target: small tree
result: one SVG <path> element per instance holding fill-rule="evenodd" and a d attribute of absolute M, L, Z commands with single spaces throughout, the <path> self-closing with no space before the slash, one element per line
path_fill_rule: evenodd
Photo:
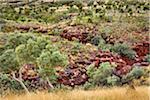
<path fill-rule="evenodd" d="M 55 82 L 56 81 L 56 77 L 58 76 L 56 76 L 54 67 L 61 66 L 65 66 L 67 63 L 67 57 L 59 52 L 60 51 L 55 51 L 51 50 L 49 51 L 43 51 L 39 58 L 37 58 L 38 67 L 39 65 L 40 67 L 40 71 L 42 75 L 40 76 L 43 76 L 48 82 L 50 87 L 53 88 L 53 86 L 51 82 Z M 51 46 L 46 46 L 49 47 Z"/>
<path fill-rule="evenodd" d="M 27 89 L 22 80 L 22 76 L 21 69 L 19 66 L 18 62 L 16 58 L 16 55 L 13 49 L 9 49 L 3 53 L 0 57 L 0 70 L 5 73 L 11 73 L 13 75 L 12 78 L 20 83 L 22 87 L 26 90 L 27 93 L 29 93 L 28 89 Z M 19 78 L 16 77 L 15 73 L 18 69 L 19 71 Z"/>

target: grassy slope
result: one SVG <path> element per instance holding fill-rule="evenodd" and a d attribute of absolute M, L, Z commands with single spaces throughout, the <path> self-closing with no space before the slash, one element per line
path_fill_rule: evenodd
<path fill-rule="evenodd" d="M 22 95 L 18 96 L 14 95 L 11 95 L 7 97 L 2 99 L 2 97 L 0 100 L 148 100 L 150 99 L 149 97 L 149 93 L 148 95 L 149 88 L 147 87 L 136 87 L 136 90 L 133 90 L 126 87 L 122 88 L 118 87 L 114 88 L 108 89 L 98 89 L 85 91 L 83 90 L 64 91 L 60 91 L 53 93 L 38 92 L 37 94 L 32 93 L 29 95 Z"/>

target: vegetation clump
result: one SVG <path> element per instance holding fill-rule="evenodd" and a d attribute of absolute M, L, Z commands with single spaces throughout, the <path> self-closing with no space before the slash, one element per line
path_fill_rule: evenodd
<path fill-rule="evenodd" d="M 113 51 L 121 55 L 121 56 L 125 56 L 129 58 L 130 59 L 134 59 L 136 56 L 136 52 L 130 48 L 127 44 L 123 43 L 124 44 L 117 43 L 119 44 L 115 44 L 111 49 L 111 51 Z"/>

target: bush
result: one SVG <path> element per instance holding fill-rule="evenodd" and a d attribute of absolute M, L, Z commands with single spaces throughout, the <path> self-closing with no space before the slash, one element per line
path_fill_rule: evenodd
<path fill-rule="evenodd" d="M 100 41 L 100 37 L 96 36 L 95 37 L 91 39 L 91 43 L 97 46 L 98 46 L 98 45 Z"/>
<path fill-rule="evenodd" d="M 0 57 L 0 70 L 6 73 L 8 73 L 15 70 L 19 69 L 19 65 L 17 59 L 16 60 L 16 55 L 13 49 L 9 49 L 5 51 Z"/>
<path fill-rule="evenodd" d="M 94 84 L 89 82 L 86 82 L 83 87 L 84 90 L 87 90 L 94 87 Z"/>
<path fill-rule="evenodd" d="M 120 78 L 118 76 L 112 75 L 113 76 L 109 76 L 107 79 L 107 84 L 113 86 L 118 85 L 120 81 Z"/>
<path fill-rule="evenodd" d="M 24 44 L 28 42 L 27 41 L 30 39 L 34 39 L 35 38 L 34 35 L 28 34 L 14 33 L 13 34 L 9 34 L 7 37 L 7 41 L 6 46 L 7 49 L 13 49 L 20 45 L 20 44 Z"/>
<path fill-rule="evenodd" d="M 113 69 L 109 62 L 103 62 L 105 63 L 101 63 L 100 66 L 95 73 L 94 72 L 93 79 L 94 83 L 100 85 L 100 84 L 104 85 L 107 84 L 107 78 L 112 75 L 113 71 Z"/>
<path fill-rule="evenodd" d="M 115 44 L 111 49 L 111 51 L 115 52 L 121 55 L 121 56 L 125 56 L 129 58 L 130 59 L 134 59 L 136 54 L 136 52 L 131 49 L 127 44 L 123 43 L 124 44 L 119 43 L 117 44 Z"/>
<path fill-rule="evenodd" d="M 36 64 L 36 61 L 39 56 L 40 56 L 42 51 L 46 49 L 47 44 L 51 44 L 47 41 L 47 39 L 43 37 L 36 37 L 33 39 L 28 39 L 28 40 L 27 42 L 16 47 L 15 52 L 16 52 L 17 58 L 21 65 L 25 63 L 32 63 Z"/>
<path fill-rule="evenodd" d="M 104 37 L 99 36 L 101 37 L 96 37 L 92 39 L 91 43 L 95 44 L 97 47 L 98 45 L 98 49 L 100 49 L 104 51 L 107 51 L 111 49 L 112 45 L 110 44 L 106 44 L 106 41 L 102 38 Z"/>
<path fill-rule="evenodd" d="M 44 79 L 45 79 L 45 81 L 47 76 L 49 80 L 52 84 L 55 83 L 56 83 L 57 77 L 56 72 L 54 68 L 46 67 L 42 67 L 39 71 L 39 75 Z"/>
<path fill-rule="evenodd" d="M 14 92 L 21 90 L 23 90 L 23 89 L 19 83 L 19 82 L 16 81 L 9 77 L 9 75 L 0 73 L 0 88 L 1 86 L 0 91 L 0 96 L 2 94 L 3 96 L 6 92 L 7 95 L 6 91 L 10 90 L 8 91 L 11 92 L 9 91 Z"/>
<path fill-rule="evenodd" d="M 106 43 L 104 39 L 101 39 L 98 45 L 98 48 L 104 51 L 109 51 L 111 49 L 112 45 L 110 44 L 106 44 Z"/>
<path fill-rule="evenodd" d="M 26 45 L 22 44 L 20 45 L 15 49 L 16 57 L 20 65 L 21 64 L 22 65 L 29 62 L 33 61 L 30 56 L 27 50 Z"/>
<path fill-rule="evenodd" d="M 0 45 L 0 55 L 2 55 L 5 50 L 5 47 Z"/>
<path fill-rule="evenodd" d="M 95 71 L 96 71 L 95 64 L 92 64 L 88 66 L 87 70 L 87 74 L 89 78 L 93 78 Z"/>
<path fill-rule="evenodd" d="M 96 85 L 106 85 L 107 83 L 107 78 L 111 76 L 113 74 L 113 70 L 112 65 L 108 62 L 103 62 L 105 63 L 101 63 L 99 67 L 100 68 L 95 68 L 94 65 L 90 65 L 87 70 L 87 73 L 89 77 L 89 81 L 95 84 Z"/>
<path fill-rule="evenodd" d="M 51 52 L 48 51 L 44 52 L 46 51 L 42 52 L 42 54 L 37 58 L 37 62 L 39 66 L 46 67 L 50 67 L 65 66 L 67 63 L 67 57 L 59 52 L 60 51 L 55 51 L 51 53 Z"/>
<path fill-rule="evenodd" d="M 129 82 L 133 80 L 133 79 L 137 79 L 144 75 L 144 69 L 140 67 L 134 67 L 127 75 L 123 76 L 122 81 L 125 82 Z"/>
<path fill-rule="evenodd" d="M 45 49 L 37 59 L 37 62 L 40 69 L 40 75 L 45 79 L 46 79 L 49 84 L 50 87 L 53 88 L 54 88 L 52 84 L 56 82 L 57 78 L 55 70 L 55 68 L 53 67 L 62 66 L 60 67 L 68 65 L 67 64 L 67 57 L 59 52 L 60 51 L 53 51 L 54 49 L 51 50 L 50 47 L 52 46 L 48 46 L 47 45 L 47 49 L 49 47 L 49 50 L 51 51 L 45 51 Z"/>

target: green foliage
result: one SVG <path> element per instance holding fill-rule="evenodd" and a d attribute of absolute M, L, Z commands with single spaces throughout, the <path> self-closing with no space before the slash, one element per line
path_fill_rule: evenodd
<path fill-rule="evenodd" d="M 99 49 L 103 50 L 104 51 L 109 51 L 111 49 L 112 45 L 110 44 L 106 44 L 106 41 L 101 37 L 99 41 L 98 48 Z"/>
<path fill-rule="evenodd" d="M 34 39 L 30 39 L 32 38 L 28 39 L 28 41 L 26 43 L 22 44 L 15 48 L 17 49 L 15 50 L 18 60 L 20 63 L 20 64 L 29 63 L 36 63 L 36 60 L 40 55 L 42 51 L 43 50 L 45 49 L 48 43 L 47 39 L 43 37 L 35 37 Z"/>
<path fill-rule="evenodd" d="M 36 40 L 37 44 L 41 50 L 46 49 L 44 48 L 48 45 L 47 44 L 51 43 L 51 41 L 49 41 L 45 38 L 47 37 L 42 36 L 41 38 L 40 36 L 36 38 L 38 39 Z"/>
<path fill-rule="evenodd" d="M 40 56 L 39 57 L 38 59 L 37 57 L 37 62 L 39 66 L 44 67 L 51 67 L 51 63 L 50 59 L 51 53 L 47 51 L 48 52 L 42 52 Z"/>
<path fill-rule="evenodd" d="M 100 37 L 96 36 L 95 37 L 91 39 L 91 43 L 97 46 L 98 45 L 100 41 Z"/>
<path fill-rule="evenodd" d="M 59 36 L 63 28 L 69 25 L 74 25 L 78 24 L 92 26 L 100 28 L 102 32 L 101 36 L 96 36 L 91 39 L 91 43 L 95 45 L 100 49 L 105 50 L 110 50 L 119 54 L 127 57 L 134 60 L 136 53 L 126 44 L 115 44 L 114 46 L 106 43 L 107 38 L 111 36 L 115 35 L 118 43 L 123 38 L 119 39 L 121 33 L 127 33 L 131 31 L 135 31 L 136 33 L 139 28 L 143 32 L 147 32 L 147 28 L 149 24 L 148 21 L 147 12 L 149 8 L 150 3 L 144 1 L 138 0 L 121 0 L 123 1 L 115 0 L 102 0 L 98 1 L 92 0 L 85 1 L 79 0 L 60 0 L 60 2 L 56 2 L 37 5 L 32 5 L 29 7 L 13 7 L 9 6 L 5 7 L 1 7 L 0 11 L 1 13 L 0 17 L 6 20 L 11 20 L 22 23 L 23 22 L 37 21 L 47 23 L 56 23 L 56 28 L 54 24 L 54 29 L 52 29 L 51 34 Z M 44 36 L 40 35 L 39 36 L 31 34 L 15 33 L 10 33 L 4 38 L 0 38 L 0 72 L 5 73 L 10 73 L 14 71 L 18 72 L 19 66 L 28 63 L 33 63 L 38 66 L 39 66 L 39 70 L 40 78 L 48 78 L 52 84 L 56 82 L 57 76 L 55 71 L 55 67 L 60 66 L 62 67 L 67 65 L 68 61 L 67 60 L 67 56 L 59 51 L 58 44 L 56 45 L 52 44 L 49 40 L 49 38 L 45 38 Z M 89 82 L 84 84 L 84 88 L 87 89 L 95 85 L 110 85 L 112 86 L 117 85 L 120 80 L 121 79 L 113 74 L 113 69 L 115 65 L 110 64 L 109 62 L 101 63 L 101 64 L 97 69 L 93 63 L 87 67 L 87 73 L 89 77 Z M 5 74 L 0 74 L 0 86 L 3 93 L 5 87 L 9 87 L 9 89 L 16 90 L 22 89 L 18 82 L 14 81 L 9 75 Z M 148 72 L 139 67 L 135 67 L 126 75 L 124 75 L 122 80 L 128 82 L 134 80 L 132 79 L 137 79 L 145 74 L 146 74 L 148 78 Z M 72 55 L 77 54 L 83 51 L 81 44 L 75 44 L 70 51 Z M 16 31 L 16 24 L 10 26 L 4 25 L 8 27 L 2 30 Z M 147 55 L 145 60 L 150 62 L 150 55 Z M 63 9 L 64 5 L 68 7 L 65 11 L 57 11 Z M 65 45 L 61 44 L 60 48 L 64 47 L 60 50 L 64 51 Z M 90 27 L 85 30 L 90 30 L 94 27 Z M 91 6 L 83 6 L 87 4 Z M 9 25 L 10 21 L 7 21 Z M 39 29 L 33 29 L 36 31 Z"/>
<path fill-rule="evenodd" d="M 56 51 L 52 52 L 48 51 L 47 52 L 46 51 L 42 52 L 42 53 L 38 59 L 37 57 L 37 62 L 39 66 L 46 67 L 52 67 L 61 66 L 65 66 L 67 63 L 67 57 L 59 52 L 60 51 Z"/>
<path fill-rule="evenodd" d="M 55 83 L 57 79 L 56 73 L 55 70 L 54 66 L 55 67 L 60 66 L 62 67 L 67 65 L 68 64 L 67 59 L 67 57 L 63 54 L 60 53 L 57 49 L 57 48 L 50 46 L 52 45 L 47 45 L 46 48 L 46 50 L 43 50 L 41 54 L 37 59 L 37 61 L 36 59 L 38 65 L 40 68 L 39 73 L 40 71 L 40 75 L 45 79 L 48 78 L 50 82 Z"/>
<path fill-rule="evenodd" d="M 44 80 L 47 76 L 49 80 L 51 83 L 56 83 L 57 77 L 56 72 L 54 68 L 46 67 L 44 67 L 39 70 L 39 74 Z"/>
<path fill-rule="evenodd" d="M 72 13 L 79 12 L 79 10 L 77 6 L 73 6 L 68 9 L 69 13 Z"/>
<path fill-rule="evenodd" d="M 56 36 L 61 35 L 59 34 L 63 32 L 62 29 L 54 28 L 56 29 L 54 29 L 50 32 L 48 34 Z"/>
<path fill-rule="evenodd" d="M 66 66 L 68 62 L 67 61 L 67 56 L 66 56 L 62 54 L 58 51 L 56 51 L 52 53 L 51 58 L 51 62 L 52 66 Z"/>
<path fill-rule="evenodd" d="M 46 45 L 46 47 L 45 51 L 47 51 L 51 53 L 52 54 L 54 52 L 59 50 L 57 46 L 53 45 Z"/>
<path fill-rule="evenodd" d="M 100 63 L 102 64 L 98 67 L 100 68 L 94 68 L 94 65 L 90 65 L 88 69 L 87 68 L 87 73 L 90 79 L 90 82 L 92 82 L 96 85 L 102 85 L 107 84 L 107 78 L 111 76 L 113 74 L 113 70 L 112 65 L 108 62 L 103 62 L 105 63 Z"/>
<path fill-rule="evenodd" d="M 0 70 L 7 73 L 18 69 L 19 67 L 18 60 L 17 62 L 16 55 L 13 49 L 9 49 L 5 51 L 0 57 Z"/>
<path fill-rule="evenodd" d="M 88 77 L 92 78 L 94 75 L 96 70 L 94 62 L 93 64 L 89 65 L 87 69 L 87 73 Z"/>
<path fill-rule="evenodd" d="M 131 73 L 128 73 L 127 77 L 132 77 L 137 78 L 143 75 L 144 74 L 144 70 L 140 67 L 135 67 L 129 72 Z"/>
<path fill-rule="evenodd" d="M 28 52 L 26 45 L 22 44 L 18 46 L 15 50 L 16 56 L 19 63 L 20 64 L 22 65 L 23 64 L 33 61 L 33 58 L 31 58 Z"/>
<path fill-rule="evenodd" d="M 9 75 L 0 73 L 0 88 L 1 86 L 0 91 L 0 95 L 8 94 L 4 92 L 7 91 L 11 92 L 9 91 L 14 92 L 21 90 L 23 90 L 22 86 L 16 81 L 11 78 L 10 77 Z"/>
<path fill-rule="evenodd" d="M 60 0 L 55 2 L 50 3 L 46 4 L 48 3 L 43 4 L 30 6 L 29 8 L 25 7 L 20 7 L 18 8 L 9 6 L 5 7 L 1 7 L 1 17 L 8 20 L 16 20 L 24 22 L 25 21 L 34 21 L 36 20 L 40 22 L 49 22 L 56 23 L 61 21 L 63 15 L 63 18 L 67 16 L 61 12 L 58 13 L 54 11 L 58 10 L 56 9 L 63 6 L 64 5 L 70 6 L 69 11 L 66 13 L 72 13 L 77 12 L 81 14 L 83 11 L 86 17 L 85 19 L 88 20 L 90 19 L 92 23 L 98 23 L 101 19 L 105 20 L 109 22 L 112 21 L 111 14 L 114 13 L 116 14 L 116 12 L 120 13 L 123 13 L 129 16 L 133 16 L 136 14 L 146 14 L 149 9 L 149 3 L 144 1 L 140 2 L 141 1 L 125 1 L 127 0 L 121 1 L 111 0 L 103 1 L 99 1 L 95 4 L 94 5 L 95 1 L 93 0 L 89 0 L 85 1 L 79 0 Z M 92 16 L 86 16 L 89 15 L 85 13 L 88 13 L 83 9 L 84 3 L 85 2 L 89 5 L 88 8 L 89 11 L 96 13 L 97 14 L 92 14 Z M 111 12 L 112 13 L 106 14 L 109 12 Z M 116 11 L 114 12 L 111 11 Z M 92 11 L 91 9 L 92 7 Z M 75 6 L 77 7 L 74 7 Z M 79 9 L 76 9 L 77 8 Z"/>
<path fill-rule="evenodd" d="M 136 52 L 131 49 L 127 44 L 123 43 L 124 44 L 119 43 L 117 44 L 115 44 L 111 49 L 111 51 L 115 52 L 123 56 L 125 56 L 129 58 L 130 59 L 134 59 L 136 54 Z"/>
<path fill-rule="evenodd" d="M 96 85 L 92 84 L 94 83 L 86 82 L 83 87 L 84 90 L 89 90 L 89 89 L 94 87 Z"/>
<path fill-rule="evenodd" d="M 93 77 L 93 81 L 97 84 L 99 85 L 102 84 L 106 84 L 107 81 L 107 77 L 111 76 L 113 71 L 113 69 L 110 64 L 109 62 L 104 62 L 106 63 L 102 63 L 95 73 Z"/>
<path fill-rule="evenodd" d="M 16 33 L 12 33 L 14 34 L 10 34 L 6 37 L 9 37 L 7 39 L 6 48 L 13 49 L 20 45 L 20 44 L 24 44 L 27 43 L 28 39 L 33 39 L 34 37 L 34 35 L 30 34 L 26 34 Z"/>
<path fill-rule="evenodd" d="M 144 69 L 140 67 L 134 67 L 128 74 L 124 76 L 122 80 L 126 82 L 132 81 L 133 79 L 137 79 L 141 77 L 143 74 L 144 76 Z"/>
<path fill-rule="evenodd" d="M 25 34 L 19 34 L 15 33 L 17 34 L 12 34 L 8 35 L 7 40 L 6 38 L 6 43 L 4 51 L 0 57 L 0 71 L 2 71 L 4 73 L 9 73 L 9 74 L 14 71 L 18 71 L 19 70 L 19 66 L 23 66 L 22 65 L 31 63 L 32 64 L 38 65 L 39 69 L 39 75 L 44 79 L 50 83 L 56 83 L 57 77 L 56 72 L 54 67 L 60 66 L 62 67 L 67 65 L 68 64 L 68 60 L 66 55 L 62 54 L 57 47 L 57 46 L 51 44 L 51 43 L 46 37 L 42 36 L 31 35 L 31 34 L 25 36 Z M 25 81 L 25 84 L 30 87 L 31 82 Z M 19 39 L 17 41 L 16 37 L 17 38 Z M 11 83 L 14 84 L 15 86 L 15 83 Z M 20 37 L 17 37 L 18 35 Z M 12 45 L 15 44 L 15 46 Z M 9 38 L 12 37 L 14 38 Z M 11 48 L 13 49 L 8 49 Z"/>
<path fill-rule="evenodd" d="M 31 57 L 36 58 L 40 55 L 42 48 L 41 50 L 39 45 L 41 44 L 38 44 L 38 42 L 31 39 L 30 38 L 27 42 L 26 47 L 28 52 Z M 39 43 L 40 43 L 40 42 L 39 41 Z M 44 45 L 43 44 L 43 46 L 44 46 Z"/>
<path fill-rule="evenodd" d="M 0 57 L 0 69 L 3 70 L 10 72 L 12 70 L 17 70 L 19 65 L 22 65 L 27 63 L 31 63 L 36 64 L 38 63 L 39 66 L 47 67 L 64 66 L 67 64 L 67 59 L 66 55 L 63 54 L 59 52 L 59 50 L 57 47 L 57 46 L 51 44 L 51 43 L 47 38 L 43 36 L 39 36 L 28 34 L 23 34 L 17 33 L 15 34 L 9 34 L 6 39 L 6 44 L 2 49 L 3 53 L 4 52 Z M 10 48 L 12 49 L 9 49 Z"/>
<path fill-rule="evenodd" d="M 107 79 L 107 84 L 113 86 L 118 85 L 120 81 L 120 78 L 118 76 L 112 75 L 114 76 L 109 76 Z"/>
<path fill-rule="evenodd" d="M 5 47 L 0 45 L 0 55 L 2 55 L 5 50 Z"/>

